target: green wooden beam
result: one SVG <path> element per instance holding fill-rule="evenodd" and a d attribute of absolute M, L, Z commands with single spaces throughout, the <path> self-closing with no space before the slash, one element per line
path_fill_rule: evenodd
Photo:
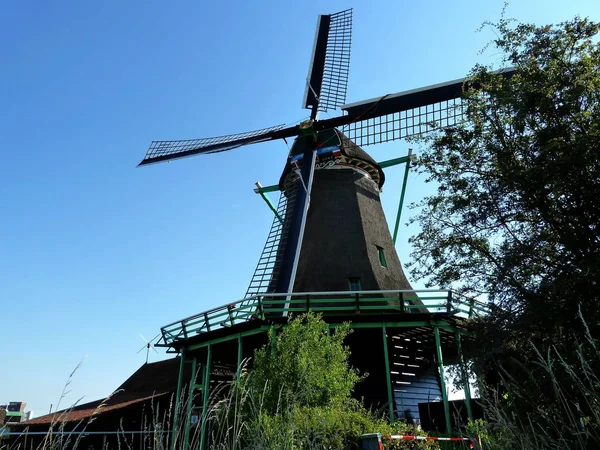
<path fill-rule="evenodd" d="M 465 364 L 464 357 L 462 352 L 461 339 L 461 335 L 460 330 L 456 330 L 456 336 L 457 348 L 459 356 L 461 369 L 463 380 L 463 386 L 465 394 L 465 402 L 467 410 L 468 418 L 472 420 L 473 418 L 471 400 L 470 384 L 469 381 L 468 372 Z"/>
<path fill-rule="evenodd" d="M 227 336 L 198 344 L 195 344 L 188 347 L 187 348 L 188 351 L 196 350 L 198 349 L 207 347 L 212 344 L 216 344 L 228 341 L 235 339 L 239 336 L 243 337 L 261 333 L 269 330 L 272 327 L 264 325 L 257 329 L 251 330 L 237 334 L 232 334 L 234 335 Z"/>
<path fill-rule="evenodd" d="M 398 211 L 397 213 L 393 235 L 393 241 L 395 245 L 396 243 L 403 206 L 405 195 L 408 178 L 409 171 L 412 154 L 412 150 L 409 148 L 409 153 L 407 157 L 403 181 L 399 203 Z"/>
<path fill-rule="evenodd" d="M 410 154 L 407 156 L 401 157 L 384 161 L 376 163 L 383 169 L 384 168 L 385 168 L 401 164 L 406 163 L 411 160 L 410 159 Z"/>
<path fill-rule="evenodd" d="M 271 327 L 270 331 L 269 329 L 271 351 L 271 355 L 275 355 L 276 353 L 276 331 L 275 327 Z"/>
<path fill-rule="evenodd" d="M 350 328 L 360 329 L 361 328 L 380 328 L 385 325 L 386 327 L 395 328 L 425 327 L 436 326 L 441 329 L 452 332 L 456 332 L 457 328 L 442 320 L 432 320 L 428 321 L 385 322 L 361 323 L 350 323 Z M 210 345 L 214 345 L 236 339 L 240 336 L 245 337 L 269 331 L 272 326 L 264 325 L 259 328 L 228 336 L 226 336 L 201 343 L 192 345 L 186 348 L 188 352 L 191 351 L 206 348 Z M 344 325 L 341 323 L 337 324 L 329 324 L 329 327 L 333 328 Z M 284 329 L 288 325 L 283 325 Z"/>
<path fill-rule="evenodd" d="M 279 185 L 274 185 L 263 187 L 262 185 L 260 186 L 256 186 L 258 187 L 253 190 L 257 193 L 265 193 L 279 191 Z"/>
<path fill-rule="evenodd" d="M 382 327 L 383 347 L 384 353 L 385 367 L 387 390 L 389 410 L 389 420 L 391 424 L 395 421 L 394 406 L 393 390 L 392 389 L 390 368 L 388 348 L 387 339 L 387 332 L 385 324 Z"/>
<path fill-rule="evenodd" d="M 185 356 L 186 349 L 182 348 L 180 354 L 180 363 L 176 393 L 175 404 L 175 414 L 173 420 L 173 428 L 171 438 L 171 450 L 175 450 L 178 431 L 179 420 L 181 412 L 181 394 L 183 379 Z"/>
<path fill-rule="evenodd" d="M 189 445 L 191 422 L 191 416 L 193 404 L 194 393 L 195 383 L 195 379 L 197 368 L 197 358 L 193 356 L 192 363 L 192 377 L 190 381 L 189 388 L 187 403 L 186 408 L 185 422 L 184 437 L 184 450 L 189 450 Z"/>
<path fill-rule="evenodd" d="M 238 334 L 238 344 L 237 365 L 236 378 L 238 381 L 241 375 L 242 363 L 242 353 L 243 349 L 242 344 L 243 346 L 242 338 L 241 334 Z"/>
<path fill-rule="evenodd" d="M 441 390 L 445 417 L 446 427 L 446 433 L 450 434 L 452 432 L 450 412 L 449 409 L 448 396 L 446 390 L 446 386 L 444 374 L 443 361 L 439 329 L 437 326 L 433 326 L 434 331 L 437 359 L 440 378 Z"/>
<path fill-rule="evenodd" d="M 202 418 L 200 440 L 200 450 L 206 450 L 207 440 L 206 432 L 207 428 L 208 408 L 210 385 L 211 366 L 212 360 L 212 345 L 209 343 L 207 350 L 207 354 L 205 367 L 204 372 L 204 379 L 203 383 L 204 387 L 203 391 Z"/>
<path fill-rule="evenodd" d="M 255 190 L 262 198 L 278 219 L 281 224 L 283 225 L 283 219 L 279 213 L 278 213 L 277 209 L 269 197 L 268 198 L 267 192 L 271 192 L 271 190 L 265 190 L 257 181 L 256 185 L 257 187 Z M 277 186 L 277 190 L 279 190 L 278 188 Z"/>
<path fill-rule="evenodd" d="M 429 321 L 418 321 L 396 322 L 387 322 L 359 323 L 350 323 L 350 328 L 380 328 L 385 325 L 386 327 L 395 328 L 425 327 L 436 326 L 442 329 L 455 332 L 456 328 L 453 326 L 442 320 L 433 320 Z M 330 324 L 331 327 L 336 327 L 344 325 L 340 323 L 341 324 Z"/>

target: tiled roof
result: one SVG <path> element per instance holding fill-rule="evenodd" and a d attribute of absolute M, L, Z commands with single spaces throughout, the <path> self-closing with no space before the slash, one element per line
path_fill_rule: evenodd
<path fill-rule="evenodd" d="M 39 417 L 20 423 L 20 426 L 24 426 L 44 424 L 49 424 L 57 421 L 62 422 L 76 422 L 100 414 L 120 409 L 136 403 L 150 401 L 154 398 L 175 392 L 177 384 L 180 359 L 178 357 L 143 365 L 123 383 L 118 387 L 113 395 L 106 399 L 98 400 Z"/>
<path fill-rule="evenodd" d="M 99 400 L 76 406 L 72 408 L 54 413 L 42 416 L 20 423 L 20 426 L 26 427 L 32 425 L 43 425 L 60 422 L 64 423 L 73 422 L 77 422 L 88 419 L 96 415 L 121 409 L 134 404 L 147 401 L 169 394 L 169 392 L 141 395 L 141 393 L 127 394 L 122 392 L 117 394 L 106 400 Z"/>
<path fill-rule="evenodd" d="M 174 391 L 177 385 L 179 372 L 180 358 L 176 357 L 165 360 L 143 365 L 118 387 L 117 391 L 122 390 L 125 392 Z M 186 378 L 190 377 L 188 372 Z"/>
<path fill-rule="evenodd" d="M 50 424 L 54 422 L 76 422 L 87 419 L 95 415 L 102 414 L 124 408 L 133 404 L 149 401 L 155 398 L 174 393 L 177 387 L 180 363 L 180 357 L 165 360 L 143 365 L 115 390 L 114 394 L 107 399 L 99 400 L 80 405 L 23 422 L 18 425 L 22 426 Z M 224 376 L 228 378 L 234 376 L 232 371 L 216 363 L 213 367 L 211 373 L 215 376 Z M 189 364 L 184 367 L 184 384 L 188 384 L 191 377 L 191 365 Z"/>

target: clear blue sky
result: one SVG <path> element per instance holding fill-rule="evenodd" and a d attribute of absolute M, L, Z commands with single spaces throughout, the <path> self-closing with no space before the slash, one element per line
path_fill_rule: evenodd
<path fill-rule="evenodd" d="M 139 332 L 151 339 L 164 324 L 242 297 L 270 227 L 271 213 L 253 192 L 254 182 L 276 183 L 288 149 L 281 141 L 139 169 L 135 168 L 151 140 L 195 138 L 246 131 L 304 118 L 307 113 L 300 108 L 317 15 L 354 7 L 354 30 L 348 102 L 463 77 L 475 63 L 497 59 L 497 55 L 477 53 L 494 34 L 474 32 L 483 20 L 499 18 L 502 2 L 486 0 L 409 2 L 405 1 L 223 2 L 117 1 L 3 2 L 0 18 L 0 52 L 0 315 L 2 328 L 0 402 L 25 400 L 38 416 L 55 404 L 70 371 L 88 354 L 74 380 L 64 406 L 84 395 L 87 402 L 108 394 L 145 361 Z M 523 21 L 550 23 L 584 14 L 600 21 L 598 0 L 520 0 L 509 7 L 508 14 Z M 401 169 L 390 170 L 382 198 L 390 220 L 397 204 Z M 368 149 L 379 161 L 406 154 L 404 142 Z M 417 200 L 428 188 L 413 175 L 407 201 Z M 405 261 L 409 252 L 405 243 L 411 230 L 404 229 L 398 252 Z"/>

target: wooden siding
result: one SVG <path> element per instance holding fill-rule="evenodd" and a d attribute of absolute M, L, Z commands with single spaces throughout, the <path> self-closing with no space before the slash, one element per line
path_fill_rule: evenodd
<path fill-rule="evenodd" d="M 403 333 L 394 333 L 393 329 L 388 335 L 388 347 L 390 355 L 390 368 L 396 414 L 398 418 L 414 423 L 420 423 L 419 403 L 424 403 L 441 400 L 441 393 L 439 376 L 433 358 L 433 348 L 424 335 L 420 337 Z"/>

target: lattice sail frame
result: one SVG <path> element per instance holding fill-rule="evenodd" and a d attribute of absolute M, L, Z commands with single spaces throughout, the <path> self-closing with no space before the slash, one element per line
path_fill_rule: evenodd
<path fill-rule="evenodd" d="M 207 154 L 225 151 L 251 143 L 265 141 L 271 139 L 270 135 L 275 132 L 283 129 L 286 125 L 283 124 L 252 131 L 222 136 L 187 140 L 179 140 L 153 141 L 140 165 L 196 155 L 199 154 Z"/>
<path fill-rule="evenodd" d="M 344 134 L 357 145 L 362 146 L 373 145 L 425 134 L 441 128 L 457 125 L 464 122 L 466 114 L 466 102 L 460 98 L 456 98 L 415 108 L 350 123 L 343 127 Z"/>
<path fill-rule="evenodd" d="M 330 25 L 323 74 L 323 79 L 319 101 L 319 111 L 335 110 L 344 104 L 346 100 L 347 88 L 349 76 L 351 49 L 351 36 L 352 30 L 353 10 L 349 9 L 341 12 L 330 15 Z"/>

